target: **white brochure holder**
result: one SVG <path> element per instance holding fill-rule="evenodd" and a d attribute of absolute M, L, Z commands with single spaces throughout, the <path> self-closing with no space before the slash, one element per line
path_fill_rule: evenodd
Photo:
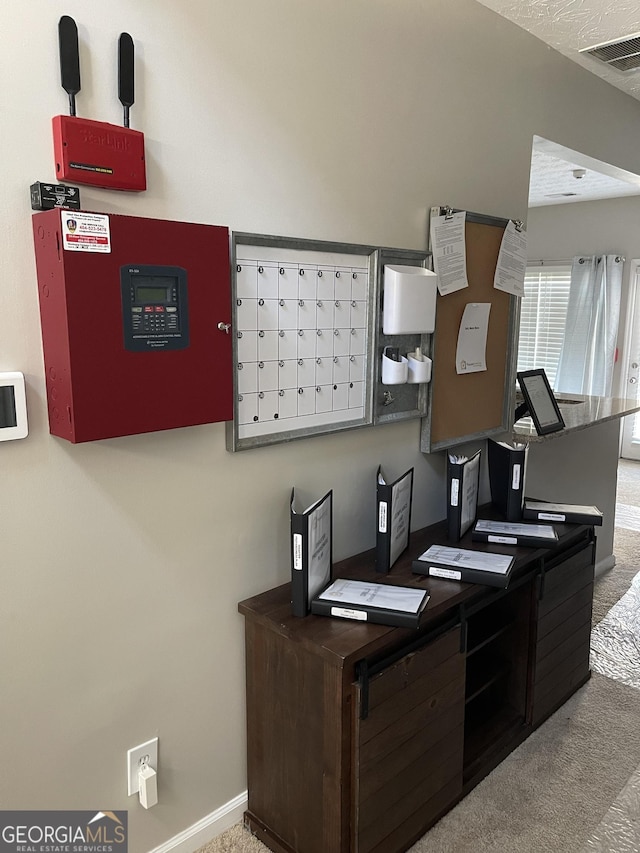
<path fill-rule="evenodd" d="M 402 355 L 399 362 L 388 357 L 387 351 L 390 347 L 385 347 L 382 357 L 382 361 L 381 380 L 383 385 L 396 385 L 406 383 L 408 378 L 408 359 Z"/>
<path fill-rule="evenodd" d="M 414 384 L 427 383 L 431 380 L 432 366 L 432 360 L 421 353 L 419 349 L 415 351 L 407 354 L 408 368 L 408 374 L 407 383 Z"/>
<path fill-rule="evenodd" d="M 437 290 L 437 274 L 422 267 L 398 265 L 385 265 L 384 275 L 383 322 L 383 333 L 387 335 L 432 333 L 435 328 L 436 298 Z"/>

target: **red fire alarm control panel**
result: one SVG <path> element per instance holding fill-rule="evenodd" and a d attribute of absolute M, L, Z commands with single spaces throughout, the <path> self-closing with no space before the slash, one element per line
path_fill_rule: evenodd
<path fill-rule="evenodd" d="M 50 432 L 75 443 L 228 420 L 233 418 L 229 238 L 227 227 L 53 208 L 33 215 L 33 222 Z"/>

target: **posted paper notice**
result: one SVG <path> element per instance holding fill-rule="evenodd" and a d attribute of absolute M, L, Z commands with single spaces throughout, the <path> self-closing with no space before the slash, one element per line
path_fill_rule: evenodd
<path fill-rule="evenodd" d="M 524 297 L 524 284 L 527 256 L 527 236 L 525 231 L 517 228 L 516 224 L 510 220 L 505 228 L 498 257 L 494 279 L 494 288 L 520 297 Z"/>
<path fill-rule="evenodd" d="M 465 226 L 466 212 L 462 211 L 448 215 L 432 215 L 430 219 L 430 239 L 434 266 L 434 270 L 438 277 L 438 290 L 441 296 L 468 287 L 466 267 Z"/>
<path fill-rule="evenodd" d="M 461 374 L 486 371 L 486 346 L 491 303 L 468 303 L 465 307 L 459 330 L 456 353 L 456 373 Z"/>

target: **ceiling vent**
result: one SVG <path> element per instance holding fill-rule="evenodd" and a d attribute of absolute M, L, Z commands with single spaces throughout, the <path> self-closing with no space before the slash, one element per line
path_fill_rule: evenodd
<path fill-rule="evenodd" d="M 608 66 L 624 72 L 634 71 L 640 68 L 640 33 L 615 41 L 578 51 L 590 56 Z"/>

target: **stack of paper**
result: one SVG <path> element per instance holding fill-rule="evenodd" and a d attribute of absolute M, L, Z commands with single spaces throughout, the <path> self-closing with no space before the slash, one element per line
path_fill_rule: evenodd
<path fill-rule="evenodd" d="M 343 579 L 337 579 L 312 601 L 312 613 L 403 627 L 417 627 L 422 613 L 429 599 L 429 590 L 385 584 Z"/>
<path fill-rule="evenodd" d="M 502 587 L 506 587 L 515 561 L 515 557 L 501 554 L 442 546 L 433 545 L 411 564 L 414 572 L 447 579 Z"/>

